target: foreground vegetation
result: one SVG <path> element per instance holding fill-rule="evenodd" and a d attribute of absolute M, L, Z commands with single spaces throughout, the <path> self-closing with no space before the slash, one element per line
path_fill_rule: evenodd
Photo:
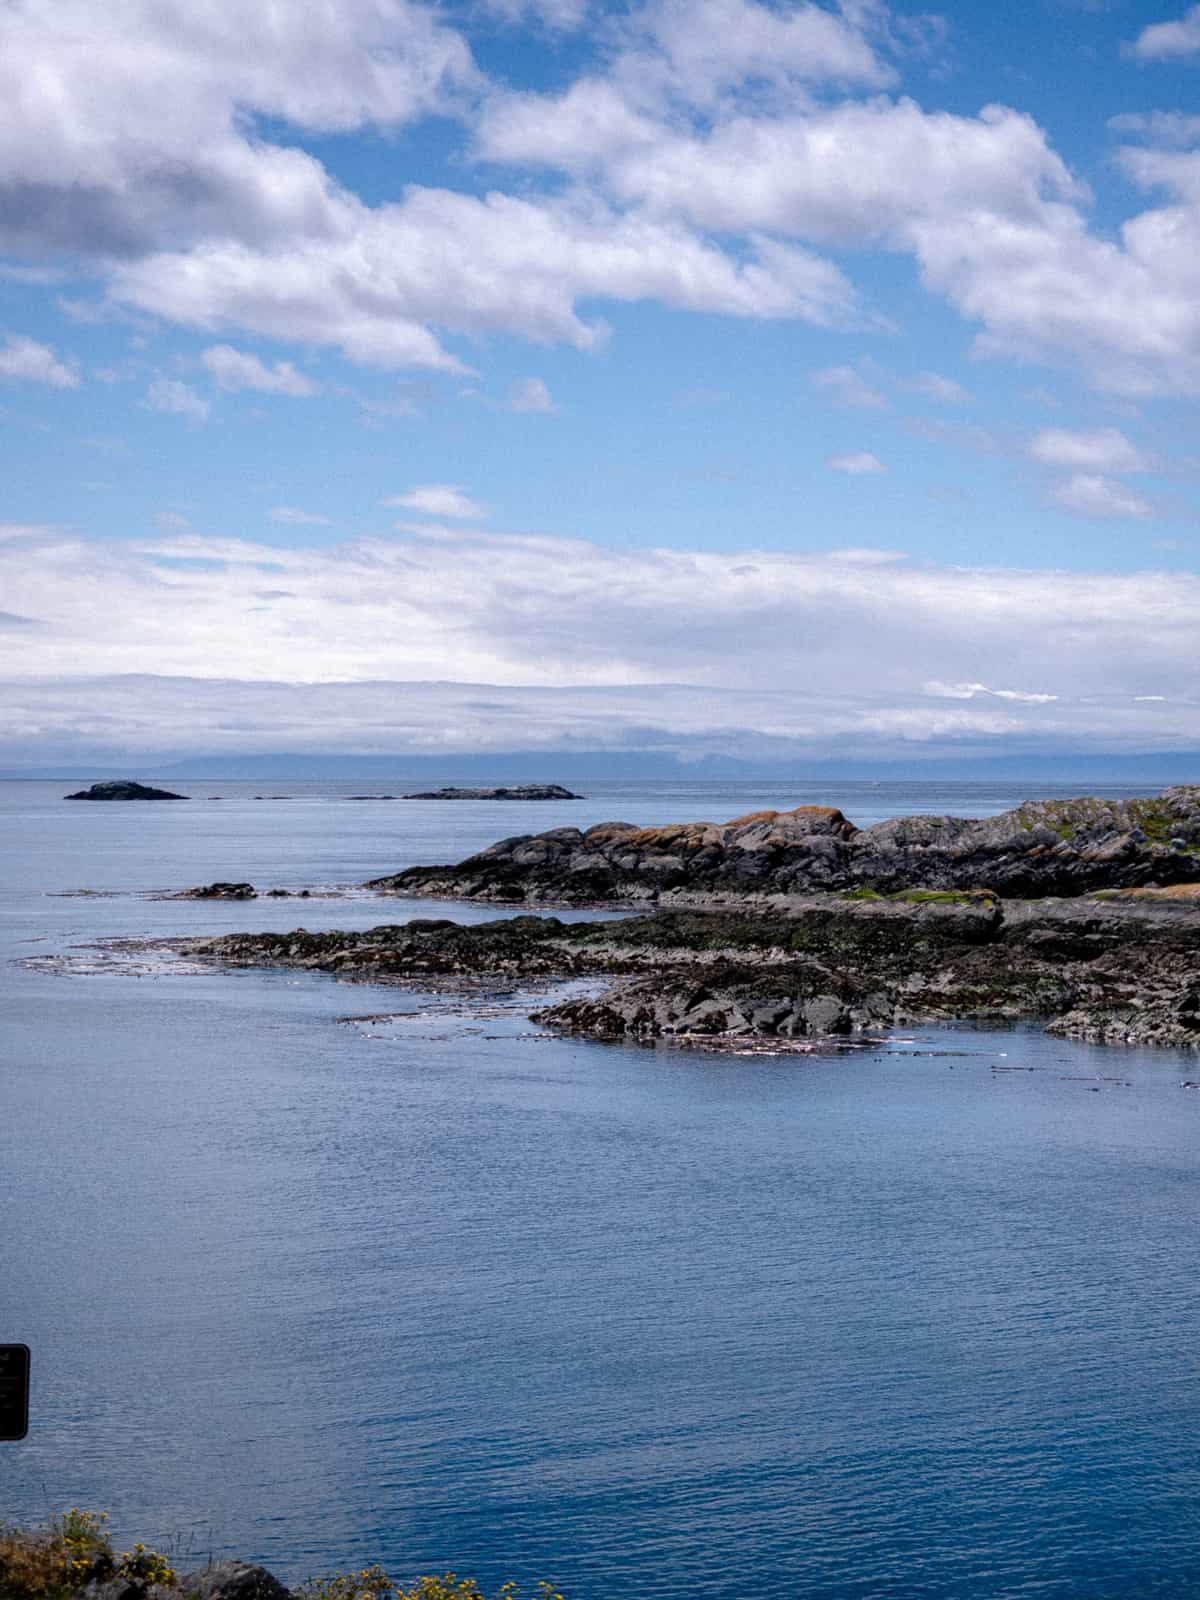
<path fill-rule="evenodd" d="M 206 1572 L 180 1576 L 167 1558 L 139 1543 L 127 1552 L 114 1550 L 107 1528 L 107 1515 L 75 1509 L 53 1518 L 46 1527 L 28 1530 L 0 1526 L 0 1600 L 71 1600 L 85 1590 L 92 1595 L 103 1585 L 105 1600 L 135 1600 L 152 1594 L 186 1596 Z M 293 1592 L 297 1600 L 490 1600 L 474 1579 L 448 1574 L 420 1577 L 408 1588 L 377 1565 L 308 1581 Z M 554 1587 L 542 1581 L 532 1592 L 528 1600 L 564 1600 Z M 501 1587 L 492 1600 L 523 1600 L 526 1592 L 510 1581 Z M 263 1572 L 262 1593 L 286 1593 Z M 246 1594 L 244 1577 L 237 1587 L 238 1594 Z"/>

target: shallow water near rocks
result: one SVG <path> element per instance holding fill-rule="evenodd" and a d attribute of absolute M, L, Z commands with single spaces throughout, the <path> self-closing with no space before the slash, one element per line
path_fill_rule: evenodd
<path fill-rule="evenodd" d="M 573 1600 L 637 1596 L 1107 1597 L 1195 1595 L 1200 1511 L 1200 1358 L 1195 1351 L 1200 1096 L 1196 1056 L 1072 1046 L 1034 1030 L 924 1029 L 850 1052 L 735 1055 L 605 1045 L 546 1036 L 526 1020 L 540 994 L 498 991 L 465 1000 L 283 971 L 199 971 L 153 959 L 96 959 L 96 941 L 266 928 L 364 926 L 422 915 L 490 919 L 495 909 L 320 894 L 417 861 L 453 860 L 505 834 L 617 817 L 646 823 L 832 800 L 860 823 L 915 809 L 982 814 L 1026 799 L 1029 787 L 614 785 L 580 803 L 343 802 L 363 785 L 295 785 L 291 801 L 254 801 L 268 785 L 208 784 L 189 806 L 62 804 L 68 785 L 0 785 L 6 885 L 0 893 L 0 1336 L 34 1348 L 33 1427 L 26 1443 L 0 1445 L 0 1515 L 28 1522 L 73 1503 L 111 1510 L 116 1538 L 261 1560 L 288 1579 L 379 1559 L 402 1575 L 452 1566 L 484 1581 L 549 1577 Z M 147 898 L 220 877 L 314 892 L 309 901 L 181 902 Z"/>

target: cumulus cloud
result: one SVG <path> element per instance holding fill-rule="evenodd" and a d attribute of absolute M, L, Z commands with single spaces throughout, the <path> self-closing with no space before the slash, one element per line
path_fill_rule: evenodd
<path fill-rule="evenodd" d="M 143 310 L 205 331 L 236 325 L 266 337 L 338 346 L 353 361 L 380 367 L 415 366 L 461 374 L 468 369 L 441 344 L 431 325 L 455 334 L 515 333 L 542 342 L 566 342 L 587 350 L 603 342 L 608 329 L 578 315 L 579 299 L 657 300 L 677 308 L 753 318 L 797 318 L 828 327 L 852 319 L 858 299 L 844 275 L 831 263 L 799 247 L 758 239 L 741 262 L 679 222 L 618 213 L 584 196 L 531 200 L 494 192 L 481 198 L 445 190 L 412 188 L 400 203 L 371 210 L 347 199 L 340 228 L 327 235 L 294 240 L 285 255 L 224 239 L 180 253 L 150 255 L 120 268 L 111 281 L 114 298 Z"/>
<path fill-rule="evenodd" d="M 1127 488 L 1118 481 L 1098 473 L 1078 472 L 1063 482 L 1052 487 L 1047 497 L 1056 505 L 1075 514 L 1089 518 L 1147 520 L 1153 515 L 1153 507 L 1148 501 Z"/>
<path fill-rule="evenodd" d="M 471 520 L 485 519 L 489 514 L 489 508 L 468 496 L 461 486 L 446 484 L 430 484 L 417 486 L 402 495 L 390 497 L 383 502 L 386 506 L 405 509 L 432 517 Z"/>
<path fill-rule="evenodd" d="M 160 377 L 152 382 L 147 391 L 146 402 L 149 408 L 156 411 L 184 416 L 196 422 L 204 422 L 209 418 L 210 404 L 187 384 L 179 380 Z"/>
<path fill-rule="evenodd" d="M 888 400 L 881 392 L 874 388 L 852 366 L 840 365 L 816 371 L 811 374 L 811 383 L 826 394 L 836 407 L 851 409 L 887 409 Z"/>
<path fill-rule="evenodd" d="M 1027 451 L 1033 459 L 1045 465 L 1104 473 L 1141 473 L 1152 470 L 1152 460 L 1116 428 L 1108 427 L 1090 431 L 1074 431 L 1057 428 L 1043 429 L 1030 440 Z"/>
<path fill-rule="evenodd" d="M 809 246 L 897 251 L 915 258 L 924 284 L 980 328 L 981 353 L 1075 364 L 1097 388 L 1130 395 L 1200 392 L 1200 191 L 1193 168 L 1153 163 L 1147 150 L 1125 159 L 1131 178 L 1144 188 L 1174 187 L 1187 205 L 1150 208 L 1130 218 L 1110 237 L 1088 225 L 1089 194 L 1032 118 L 1006 106 L 986 106 L 976 117 L 926 111 L 910 99 L 849 100 L 776 108 L 726 106 L 711 121 L 698 123 L 657 113 L 617 78 L 592 76 L 557 94 L 525 94 L 492 101 L 481 124 L 477 149 L 484 160 L 553 168 L 602 187 L 617 202 L 703 229 L 792 239 Z"/>
<path fill-rule="evenodd" d="M 223 391 L 236 392 L 247 389 L 296 397 L 310 397 L 318 393 L 318 386 L 287 361 L 280 361 L 269 367 L 257 356 L 226 345 L 208 347 L 202 354 L 201 361 Z"/>
<path fill-rule="evenodd" d="M 0 348 L 0 380 L 40 383 L 59 388 L 74 388 L 80 385 L 79 373 L 59 359 L 49 347 L 26 336 L 10 336 Z"/>
<path fill-rule="evenodd" d="M 327 230 L 337 209 L 338 192 L 319 162 L 294 147 L 258 136 L 256 116 L 314 133 L 345 132 L 370 125 L 393 127 L 422 115 L 450 110 L 481 81 L 465 41 L 428 7 L 405 0 L 340 0 L 335 14 L 323 0 L 291 0 L 287 6 L 247 6 L 236 0 L 210 0 L 199 10 L 188 0 L 112 0 L 101 8 L 87 0 L 14 0 L 0 9 L 0 100 L 9 110 L 0 129 L 0 248 L 11 253 L 63 249 L 93 256 L 135 252 L 216 234 L 256 242 Z"/>
<path fill-rule="evenodd" d="M 507 400 L 508 409 L 517 413 L 555 414 L 558 409 L 544 380 L 538 377 L 529 377 L 514 382 L 509 390 Z"/>
<path fill-rule="evenodd" d="M 104 712 L 114 737 L 163 741 L 153 696 L 133 685 L 123 696 L 87 685 L 99 675 L 146 674 L 205 680 L 211 685 L 204 717 L 223 718 L 222 748 L 513 748 L 553 740 L 628 741 L 651 725 L 669 740 L 710 736 L 718 748 L 743 749 L 757 740 L 807 741 L 809 748 L 878 748 L 881 742 L 1024 739 L 1106 747 L 1175 748 L 1200 738 L 1200 579 L 1186 573 L 1073 573 L 969 568 L 897 560 L 887 551 L 844 554 L 613 548 L 543 536 L 443 527 L 398 538 L 354 540 L 296 549 L 182 533 L 134 543 L 90 542 L 54 529 L 12 529 L 0 540 L 0 588 L 15 615 L 43 618 L 34 662 L 19 633 L 0 640 L 6 707 L 80 729 Z M 203 699 L 189 688 L 170 703 L 179 725 L 169 736 L 181 745 L 203 742 L 214 728 L 195 708 Z M 1140 698 L 1170 690 L 1170 707 Z"/>
<path fill-rule="evenodd" d="M 834 470 L 855 476 L 866 475 L 886 475 L 889 470 L 874 454 L 867 452 L 858 452 L 831 457 L 828 462 L 829 467 Z"/>
<path fill-rule="evenodd" d="M 1200 4 L 1190 8 L 1181 19 L 1150 25 L 1144 28 L 1129 49 L 1131 56 L 1143 61 L 1157 61 L 1177 59 L 1200 54 Z"/>
<path fill-rule="evenodd" d="M 614 76 L 644 93 L 660 90 L 694 106 L 707 106 L 747 82 L 783 86 L 834 82 L 849 86 L 879 88 L 894 81 L 896 74 L 879 56 L 844 6 L 841 15 L 809 3 L 779 9 L 750 0 L 694 0 L 688 5 L 675 0 L 652 0 L 633 14 L 625 30 L 630 46 L 615 63 Z"/>

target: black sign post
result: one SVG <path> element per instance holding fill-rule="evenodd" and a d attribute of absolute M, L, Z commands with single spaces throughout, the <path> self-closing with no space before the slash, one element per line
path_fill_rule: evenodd
<path fill-rule="evenodd" d="M 0 1344 L 0 1441 L 16 1441 L 25 1438 L 28 1431 L 30 1373 L 30 1348 L 23 1344 Z"/>

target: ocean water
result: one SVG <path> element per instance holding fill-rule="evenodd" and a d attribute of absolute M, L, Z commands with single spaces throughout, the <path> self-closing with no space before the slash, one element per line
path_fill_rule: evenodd
<path fill-rule="evenodd" d="M 216 974 L 96 946 L 98 941 L 240 928 L 362 926 L 424 914 L 489 918 L 490 908 L 375 900 L 352 886 L 411 862 L 455 859 L 505 834 L 574 822 L 730 817 L 761 806 L 833 801 L 860 823 L 911 810 L 980 815 L 1025 799 L 1024 786 L 611 784 L 582 802 L 529 806 L 351 801 L 352 784 L 278 789 L 208 781 L 189 805 L 64 805 L 66 785 L 0 784 L 0 1338 L 32 1345 L 35 1383 L 30 1438 L 0 1447 L 0 1519 L 32 1521 L 75 1503 L 109 1511 L 118 1543 L 143 1538 L 196 1563 L 212 1552 L 261 1560 L 289 1580 L 380 1559 L 400 1576 L 452 1567 L 484 1581 L 552 1579 L 571 1600 L 908 1597 L 1190 1597 L 1200 1593 L 1200 1362 L 1195 1331 L 1200 1225 L 1200 1059 L 1177 1053 L 1094 1049 L 1047 1039 L 1034 1029 L 931 1028 L 841 1055 L 748 1058 L 544 1037 L 526 1021 L 519 993 L 483 1003 L 285 972 Z M 152 896 L 218 877 L 314 891 L 307 902 L 181 903 Z"/>

